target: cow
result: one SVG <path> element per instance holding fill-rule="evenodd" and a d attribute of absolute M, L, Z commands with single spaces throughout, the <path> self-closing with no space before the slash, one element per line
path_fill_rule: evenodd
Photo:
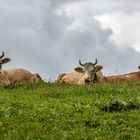
<path fill-rule="evenodd" d="M 2 64 L 8 63 L 10 60 L 10 58 L 4 58 L 3 60 L 4 54 L 4 52 L 2 52 L 2 55 L 0 57 L 0 68 L 1 66 L 0 73 L 0 82 L 8 85 L 14 83 L 28 82 L 32 83 L 40 81 L 42 81 L 42 79 L 39 74 L 35 73 L 32 73 L 27 70 L 26 70 L 22 68 L 18 68 L 8 69 L 6 70 L 2 69 Z"/>
<path fill-rule="evenodd" d="M 15 68 L 11 69 L 5 70 L 0 70 L 0 78 L 3 77 L 7 80 L 5 81 L 9 80 L 11 84 L 12 83 L 16 83 L 25 82 L 30 82 L 32 83 L 37 82 L 41 80 L 42 80 L 39 74 L 35 73 L 32 73 L 27 70 L 20 68 Z M 5 80 L 0 80 L 3 81 Z"/>
<path fill-rule="evenodd" d="M 106 82 L 115 82 L 128 81 L 135 81 L 140 80 L 140 71 L 136 72 L 133 72 L 125 74 L 120 75 L 108 76 L 104 76 Z"/>
<path fill-rule="evenodd" d="M 79 63 L 81 67 L 79 67 L 75 68 L 73 72 L 67 74 L 63 74 L 59 75 L 56 81 L 57 82 L 63 83 L 74 84 L 83 84 L 88 83 L 103 82 L 104 80 L 105 79 L 101 77 L 103 77 L 102 74 L 101 70 L 103 67 L 99 65 L 95 65 L 97 64 L 97 60 L 96 58 L 95 63 L 89 62 L 84 63 L 83 65 L 79 59 Z"/>
<path fill-rule="evenodd" d="M 5 54 L 4 53 L 3 51 L 1 56 L 0 54 L 0 71 L 2 69 L 2 65 L 9 62 L 10 60 L 10 58 L 3 58 Z"/>
<path fill-rule="evenodd" d="M 22 68 L 15 68 L 11 69 L 5 70 L 0 70 L 0 82 L 3 83 L 11 84 L 16 83 L 26 82 L 33 83 L 40 81 L 42 81 L 42 79 L 39 74 L 35 73 L 32 73 L 27 70 L 26 70 Z"/>

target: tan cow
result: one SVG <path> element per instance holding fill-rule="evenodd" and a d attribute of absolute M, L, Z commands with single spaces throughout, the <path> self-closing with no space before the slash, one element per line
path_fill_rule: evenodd
<path fill-rule="evenodd" d="M 121 75 L 110 76 L 106 76 L 104 77 L 106 82 L 115 82 L 128 81 L 133 81 L 140 80 L 140 71 L 136 72 L 134 72 Z"/>
<path fill-rule="evenodd" d="M 102 82 L 104 81 L 104 77 L 102 76 L 102 72 L 100 71 L 103 67 L 99 65 L 95 65 L 97 64 L 97 58 L 95 62 L 96 63 L 88 62 L 84 64 L 83 65 L 79 59 L 79 64 L 83 67 L 78 67 L 73 70 L 76 70 L 72 72 L 67 74 L 63 74 L 59 75 L 56 81 L 57 82 L 63 83 L 74 84 L 83 84 L 87 83 Z"/>
<path fill-rule="evenodd" d="M 0 69 L 0 81 L 1 83 L 8 84 L 8 85 L 12 83 L 26 82 L 30 82 L 32 83 L 37 82 L 41 80 L 42 80 L 40 76 L 38 75 L 40 74 L 34 73 L 34 74 L 30 72 L 27 70 L 20 68 L 14 68 L 12 69 L 4 70 L 4 69 Z M 2 55 L 0 57 L 0 67 L 2 68 L 2 64 L 8 63 L 10 60 L 11 59 L 7 58 L 2 59 L 4 55 L 4 52 L 2 52 Z"/>
<path fill-rule="evenodd" d="M 42 80 L 40 76 L 38 76 L 40 75 L 36 73 L 32 73 L 27 70 L 20 68 L 12 68 L 14 69 L 3 70 L 10 81 L 10 82 L 15 83 L 26 82 L 35 83 L 33 82 L 38 82 L 38 81 Z"/>
<path fill-rule="evenodd" d="M 5 70 L 0 70 L 0 82 L 6 84 L 4 83 L 10 84 L 14 83 L 27 82 L 32 83 L 40 81 L 42 81 L 42 80 L 39 74 L 35 73 L 32 73 L 24 69 L 20 68 L 15 68 L 11 69 Z"/>
<path fill-rule="evenodd" d="M 6 83 L 10 84 L 15 83 L 27 82 L 32 83 L 40 81 L 42 81 L 41 76 L 40 78 L 39 74 L 35 73 L 32 73 L 24 69 L 20 68 L 14 68 L 12 69 L 4 70 L 0 70 L 0 82 L 2 83 Z"/>

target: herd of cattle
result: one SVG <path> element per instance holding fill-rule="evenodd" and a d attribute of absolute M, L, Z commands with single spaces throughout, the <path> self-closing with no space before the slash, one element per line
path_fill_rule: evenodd
<path fill-rule="evenodd" d="M 76 84 L 94 83 L 113 82 L 118 82 L 128 80 L 140 80 L 140 71 L 121 75 L 111 76 L 104 76 L 102 72 L 100 71 L 104 68 L 100 65 L 97 65 L 97 58 L 94 63 L 90 62 L 84 63 L 84 64 L 79 60 L 80 67 L 75 68 L 73 72 L 65 74 L 65 73 L 59 75 L 56 80 L 55 82 L 61 83 Z M 35 82 L 42 81 L 42 79 L 39 74 L 35 73 L 32 73 L 27 70 L 20 68 L 16 68 L 5 70 L 2 67 L 2 65 L 9 62 L 10 60 L 10 58 L 4 58 L 4 53 L 3 51 L 1 56 L 0 54 L 0 83 L 3 83 L 7 85 L 15 83 L 26 82 L 34 83 Z M 140 66 L 137 67 L 140 69 Z"/>
<path fill-rule="evenodd" d="M 140 71 L 136 72 L 133 72 L 121 75 L 109 76 L 104 76 L 102 72 L 101 71 L 103 68 L 104 67 L 100 65 L 96 65 L 97 63 L 97 58 L 95 62 L 95 63 L 88 62 L 84 64 L 81 63 L 81 61 L 79 61 L 79 64 L 82 66 L 80 67 L 75 68 L 73 72 L 66 74 L 60 74 L 57 79 L 56 81 L 59 82 L 63 83 L 76 84 L 94 83 L 113 82 L 117 82 L 129 80 L 140 80 Z M 140 69 L 140 65 L 138 68 Z"/>

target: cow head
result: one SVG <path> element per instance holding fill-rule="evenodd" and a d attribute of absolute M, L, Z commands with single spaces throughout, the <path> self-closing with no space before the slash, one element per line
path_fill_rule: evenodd
<path fill-rule="evenodd" d="M 80 60 L 79 59 L 79 64 L 83 67 L 79 67 L 75 68 L 75 71 L 82 73 L 83 73 L 84 77 L 84 82 L 87 83 L 93 82 L 96 81 L 97 76 L 96 78 L 96 72 L 97 72 L 102 69 L 102 66 L 96 66 L 97 62 L 97 58 L 95 61 L 95 63 L 89 62 L 82 64 Z"/>
<path fill-rule="evenodd" d="M 3 51 L 1 56 L 0 54 L 0 69 L 2 69 L 2 64 L 8 63 L 10 60 L 10 58 L 2 58 L 4 57 L 4 53 Z"/>

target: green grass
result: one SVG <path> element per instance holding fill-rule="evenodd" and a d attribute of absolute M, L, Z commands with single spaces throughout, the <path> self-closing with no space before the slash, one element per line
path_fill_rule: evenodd
<path fill-rule="evenodd" d="M 70 85 L 56 84 L 46 83 L 28 84 L 24 84 L 8 86 L 0 85 L 0 140 L 41 140 L 74 139 L 78 139 L 82 140 L 86 139 L 113 140 L 130 140 L 128 139 L 139 140 L 140 138 L 140 82 L 121 82 L 123 83 L 111 84 L 105 84 L 83 85 L 84 86 L 76 85 Z"/>

